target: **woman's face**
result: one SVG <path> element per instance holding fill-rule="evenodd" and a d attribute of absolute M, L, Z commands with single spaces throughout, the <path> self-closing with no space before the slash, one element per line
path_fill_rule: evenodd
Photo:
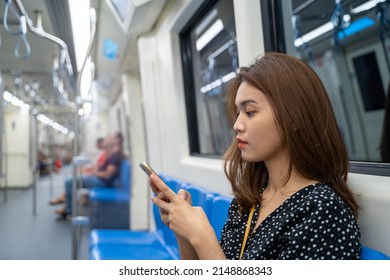
<path fill-rule="evenodd" d="M 263 92 L 243 82 L 238 89 L 235 101 L 237 109 L 238 116 L 233 128 L 237 134 L 236 138 L 238 147 L 241 151 L 242 158 L 247 162 L 257 162 L 262 161 L 267 162 L 282 156 L 286 154 L 287 149 L 283 142 L 279 132 L 278 127 L 273 110 Z"/>

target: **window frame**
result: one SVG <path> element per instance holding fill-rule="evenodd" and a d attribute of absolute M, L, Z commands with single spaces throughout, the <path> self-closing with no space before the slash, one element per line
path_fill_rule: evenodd
<path fill-rule="evenodd" d="M 283 25 L 282 6 L 282 0 L 260 0 L 260 4 L 262 15 L 262 20 L 263 26 L 267 26 L 271 27 L 268 30 L 264 28 L 263 32 L 264 36 L 265 51 L 273 51 L 286 53 L 286 48 L 285 33 Z M 363 161 L 357 161 L 349 160 L 349 172 L 369 175 L 373 175 L 390 177 L 390 163 L 375 162 Z"/>
<path fill-rule="evenodd" d="M 193 68 L 192 57 L 193 55 L 191 45 L 191 32 L 193 29 L 204 17 L 220 0 L 210 0 L 204 2 L 195 13 L 179 33 L 180 51 L 182 66 L 184 93 L 186 110 L 188 138 L 190 156 L 194 156 L 203 158 L 222 159 L 221 155 L 202 154 L 200 151 L 199 133 L 199 129 L 197 121 L 197 112 L 195 92 L 195 86 L 193 78 Z"/>

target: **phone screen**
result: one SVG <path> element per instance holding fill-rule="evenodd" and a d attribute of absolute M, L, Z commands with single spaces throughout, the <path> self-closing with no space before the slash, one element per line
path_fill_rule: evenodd
<path fill-rule="evenodd" d="M 143 161 L 144 162 L 139 163 L 139 165 L 144 172 L 149 176 L 153 173 L 156 173 L 147 163 Z"/>

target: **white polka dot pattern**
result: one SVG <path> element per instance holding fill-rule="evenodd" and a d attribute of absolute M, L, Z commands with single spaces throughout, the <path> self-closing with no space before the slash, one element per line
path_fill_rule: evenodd
<path fill-rule="evenodd" d="M 347 206 L 326 183 L 318 183 L 304 188 L 289 198 L 263 221 L 259 227 L 248 237 L 247 244 L 242 259 L 319 259 L 333 260 L 344 259 L 361 259 L 360 231 L 352 212 Z M 227 258 L 232 259 L 239 259 L 240 250 L 248 217 L 248 213 L 241 216 L 235 198 L 229 208 L 228 219 L 224 226 L 220 243 Z M 251 233 L 258 218 L 259 203 L 257 205 L 251 224 Z"/>

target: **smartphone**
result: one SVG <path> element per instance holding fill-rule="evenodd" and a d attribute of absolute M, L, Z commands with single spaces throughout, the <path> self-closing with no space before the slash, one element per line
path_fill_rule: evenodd
<path fill-rule="evenodd" d="M 145 161 L 141 161 L 143 162 L 139 163 L 139 165 L 144 172 L 149 176 L 153 173 L 157 174 L 156 173 Z"/>

